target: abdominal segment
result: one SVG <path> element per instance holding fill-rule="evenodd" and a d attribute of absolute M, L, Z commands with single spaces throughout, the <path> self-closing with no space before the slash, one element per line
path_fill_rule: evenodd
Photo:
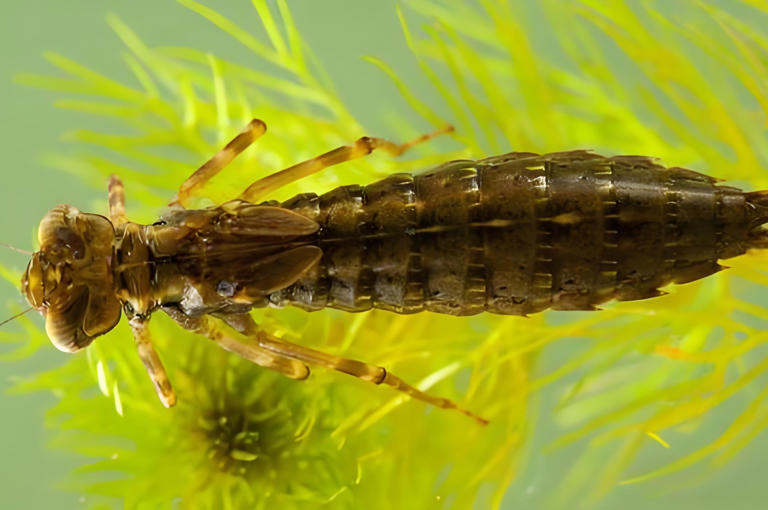
<path fill-rule="evenodd" d="M 584 150 L 543 155 L 515 153 L 474 161 L 453 161 L 418 175 L 396 174 L 366 186 L 342 186 L 323 195 L 301 194 L 280 205 L 314 220 L 321 226 L 313 241 L 323 252 L 320 262 L 293 284 L 268 296 L 275 305 L 291 304 L 312 310 L 330 307 L 356 312 L 376 307 L 400 313 L 427 311 L 468 316 L 482 312 L 523 315 L 548 309 L 590 310 L 604 301 L 643 299 L 660 295 L 659 288 L 670 283 L 685 283 L 719 271 L 718 260 L 741 254 L 749 248 L 755 212 L 742 190 L 718 185 L 713 178 L 685 169 L 664 167 L 651 158 L 632 156 L 603 157 Z"/>

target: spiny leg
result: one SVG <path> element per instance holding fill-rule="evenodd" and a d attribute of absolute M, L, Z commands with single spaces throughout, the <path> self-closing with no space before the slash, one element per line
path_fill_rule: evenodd
<path fill-rule="evenodd" d="M 135 319 L 130 321 L 139 356 L 143 363 L 155 387 L 156 392 L 163 405 L 167 408 L 172 407 L 176 402 L 176 397 L 166 372 L 159 357 L 152 344 L 150 335 L 148 329 L 148 321 Z"/>
<path fill-rule="evenodd" d="M 244 129 L 221 150 L 204 164 L 182 183 L 175 198 L 169 205 L 177 205 L 185 206 L 188 199 L 200 188 L 224 168 L 238 155 L 252 143 L 266 132 L 266 124 L 258 119 L 253 119 Z"/>
<path fill-rule="evenodd" d="M 242 357 L 260 366 L 274 370 L 290 378 L 298 380 L 306 379 L 310 373 L 309 368 L 301 362 L 274 355 L 247 339 L 237 339 L 227 335 L 216 327 L 215 323 L 207 317 L 198 317 L 192 318 L 173 308 L 163 308 L 166 313 L 183 328 L 207 337 L 226 350 Z"/>
<path fill-rule="evenodd" d="M 323 154 L 267 176 L 250 185 L 238 198 L 242 200 L 254 203 L 262 199 L 278 189 L 295 181 L 320 171 L 328 167 L 365 156 L 377 149 L 383 150 L 393 156 L 399 156 L 414 146 L 427 141 L 440 135 L 452 132 L 454 128 L 450 125 L 431 133 L 420 136 L 403 144 L 397 144 L 380 138 L 366 137 L 359 138 L 352 146 L 343 146 Z"/>
<path fill-rule="evenodd" d="M 441 408 L 455 409 L 485 425 L 488 421 L 467 410 L 460 408 L 450 400 L 429 395 L 411 386 L 382 367 L 373 366 L 359 361 L 333 356 L 308 348 L 282 341 L 260 330 L 249 314 L 222 314 L 218 316 L 230 326 L 248 338 L 244 340 L 236 339 L 220 330 L 209 317 L 190 317 L 173 308 L 164 308 L 165 312 L 183 328 L 205 336 L 227 350 L 243 357 L 261 366 L 275 370 L 295 379 L 305 379 L 309 374 L 309 370 L 304 363 L 317 364 L 345 373 L 376 384 L 385 384 L 416 398 Z M 256 344 L 248 343 L 248 340 L 255 340 Z"/>
<path fill-rule="evenodd" d="M 108 186 L 109 217 L 114 226 L 124 225 L 128 221 L 126 216 L 125 205 L 125 193 L 122 181 L 116 174 L 111 174 Z"/>
<path fill-rule="evenodd" d="M 410 385 L 398 377 L 392 374 L 382 367 L 368 364 L 357 360 L 342 358 L 278 339 L 261 330 L 249 314 L 220 315 L 229 326 L 250 338 L 255 339 L 258 345 L 262 348 L 281 357 L 289 359 L 322 366 L 345 373 L 377 385 L 386 385 L 405 393 L 414 398 L 444 409 L 454 409 L 474 419 L 484 425 L 489 424 L 488 420 L 460 407 L 450 400 L 430 395 Z"/>

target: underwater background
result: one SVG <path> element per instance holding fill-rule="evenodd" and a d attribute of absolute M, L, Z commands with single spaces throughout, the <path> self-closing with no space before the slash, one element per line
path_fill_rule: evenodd
<path fill-rule="evenodd" d="M 37 316 L 3 326 L 0 371 L 0 507 L 5 508 L 317 508 L 648 508 L 762 508 L 766 493 L 760 475 L 768 442 L 763 430 L 768 423 L 764 253 L 728 262 L 732 269 L 653 300 L 608 305 L 599 313 L 554 312 L 530 317 L 398 317 L 381 312 L 353 316 L 339 312 L 256 311 L 258 320 L 272 331 L 309 345 L 385 365 L 407 380 L 453 399 L 493 421 L 488 427 L 319 368 L 304 384 L 285 380 L 233 358 L 157 317 L 152 328 L 182 403 L 170 412 L 157 403 L 124 324 L 76 357 L 60 354 L 46 341 Z M 447 0 L 235 2 L 30 2 L 5 9 L 2 21 L 2 180 L 3 241 L 30 250 L 38 220 L 56 203 L 69 203 L 89 212 L 106 212 L 106 176 L 115 171 L 125 179 L 129 218 L 151 222 L 181 181 L 255 116 L 267 121 L 268 132 L 206 191 L 215 201 L 233 195 L 258 177 L 367 134 L 401 141 L 452 122 L 457 136 L 432 142 L 395 161 L 381 154 L 335 168 L 279 191 L 280 199 L 302 190 L 323 191 L 341 183 L 365 183 L 395 171 L 417 171 L 446 160 L 521 150 L 544 152 L 586 147 L 605 154 L 638 153 L 723 178 L 746 189 L 768 189 L 766 126 L 768 99 L 768 8 L 762 1 L 488 1 L 458 4 Z M 8 316 L 24 308 L 16 283 L 26 257 L 7 251 L 1 258 L 4 275 L 0 297 Z"/>

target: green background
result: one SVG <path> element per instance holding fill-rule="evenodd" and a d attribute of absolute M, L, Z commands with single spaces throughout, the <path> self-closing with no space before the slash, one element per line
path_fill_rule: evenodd
<path fill-rule="evenodd" d="M 198 15 L 173 2 L 157 2 L 146 0 L 97 2 L 82 0 L 62 2 L 34 0 L 5 6 L 0 21 L 0 45 L 3 49 L 0 65 L 0 151 L 4 158 L 0 195 L 3 220 L 0 241 L 31 250 L 39 219 L 54 205 L 65 202 L 96 213 L 105 213 L 106 186 L 97 190 L 43 164 L 45 155 L 74 154 L 74 148 L 61 138 L 64 132 L 97 125 L 100 120 L 53 108 L 56 93 L 31 89 L 12 82 L 19 72 L 56 73 L 42 55 L 52 50 L 119 80 L 131 78 L 121 58 L 125 48 L 104 20 L 108 13 L 116 13 L 150 45 L 194 46 L 253 66 L 254 59 L 249 52 Z M 330 74 L 349 107 L 373 132 L 381 132 L 386 125 L 379 115 L 393 104 L 408 112 L 396 91 L 379 70 L 361 60 L 360 55 L 373 54 L 404 65 L 398 67 L 413 75 L 417 70 L 400 32 L 393 2 L 379 1 L 290 1 L 296 22 Z M 47 447 L 43 413 L 55 400 L 50 394 L 7 395 L 12 379 L 61 363 L 65 355 L 48 346 L 30 362 L 0 363 L 0 477 L 0 509 L 80 508 L 77 495 L 54 488 L 78 464 L 75 457 Z M 256 12 L 249 2 L 206 2 L 259 34 L 261 27 Z M 2 280 L 0 287 L 3 320 L 10 313 L 10 304 L 26 305 L 17 288 Z M 28 257 L 3 249 L 0 261 L 21 272 Z M 4 330 L 19 331 L 11 323 Z M 130 183 L 127 191 L 130 211 Z"/>
<path fill-rule="evenodd" d="M 94 189 L 46 166 L 41 161 L 45 155 L 70 154 L 74 149 L 60 138 L 67 130 L 98 125 L 96 120 L 52 108 L 55 94 L 23 87 L 12 83 L 15 72 L 52 73 L 52 68 L 44 61 L 43 52 L 52 50 L 118 79 L 129 77 L 120 55 L 125 49 L 104 21 L 106 13 L 115 12 L 150 45 L 193 46 L 248 64 L 251 59 L 247 51 L 197 15 L 174 3 L 136 0 L 130 2 L 70 0 L 66 2 L 32 0 L 5 6 L 0 21 L 0 45 L 3 49 L 0 76 L 0 136 L 3 159 L 0 198 L 3 219 L 0 240 L 28 250 L 33 246 L 33 233 L 41 216 L 56 203 L 69 203 L 85 210 L 104 213 L 106 189 Z M 359 57 L 368 54 L 383 58 L 413 85 L 417 95 L 428 90 L 402 37 L 393 2 L 378 0 L 298 0 L 289 2 L 299 28 L 330 75 L 343 99 L 372 135 L 397 136 L 388 125 L 388 109 L 408 117 L 407 107 L 382 73 Z M 0 394 L 0 508 L 79 508 L 78 496 L 54 488 L 77 463 L 74 457 L 47 447 L 43 413 L 54 397 L 46 394 L 12 395 Z M 734 508 L 762 508 L 767 494 L 761 475 L 768 447 L 765 433 L 706 484 L 683 489 L 662 499 L 642 486 L 616 490 L 601 508 L 646 508 L 650 506 L 707 509 Z M 509 509 L 525 503 L 527 490 L 535 492 L 536 480 L 547 476 L 551 463 L 569 462 L 567 455 L 532 455 L 533 462 L 510 490 Z M 62 362 L 64 355 L 50 347 L 32 362 L 0 364 L 0 390 L 11 387 L 10 379 Z M 260 26 L 250 2 L 209 2 L 205 3 L 259 33 Z M 10 305 L 23 302 L 16 288 L 2 281 L 0 289 L 3 317 L 11 314 Z M 1 262 L 20 271 L 26 263 L 26 256 L 3 250 Z M 727 419 L 727 407 L 718 411 Z M 11 323 L 3 329 L 16 330 Z"/>

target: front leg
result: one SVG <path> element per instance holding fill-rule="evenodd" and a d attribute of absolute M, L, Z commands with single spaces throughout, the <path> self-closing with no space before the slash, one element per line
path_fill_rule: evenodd
<path fill-rule="evenodd" d="M 122 180 L 117 175 L 112 174 L 109 181 L 108 188 L 109 219 L 116 228 L 124 225 L 128 221 L 126 216 L 125 205 L 125 193 Z"/>
<path fill-rule="evenodd" d="M 176 402 L 176 397 L 165 369 L 157 353 L 152 344 L 148 328 L 148 321 L 137 318 L 134 318 L 129 321 L 136 344 L 138 353 L 155 387 L 156 392 L 163 405 L 167 408 L 172 407 Z"/>

